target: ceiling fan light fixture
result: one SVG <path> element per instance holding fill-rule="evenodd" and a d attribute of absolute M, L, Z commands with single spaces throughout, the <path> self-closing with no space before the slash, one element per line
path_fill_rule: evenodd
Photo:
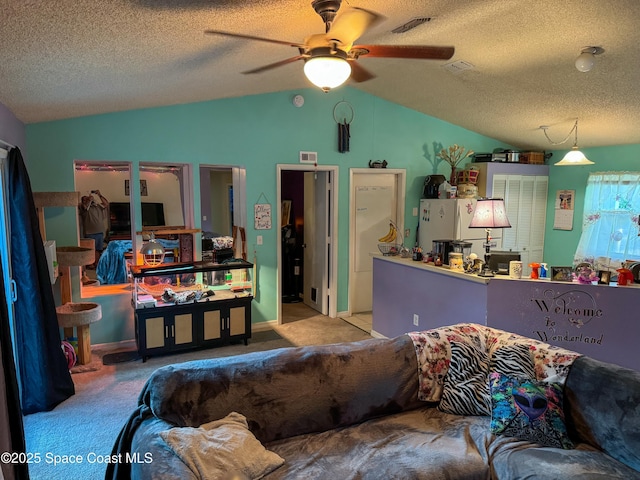
<path fill-rule="evenodd" d="M 321 53 L 319 54 L 313 53 L 311 58 L 307 60 L 304 65 L 304 72 L 309 81 L 326 92 L 343 84 L 351 76 L 351 67 L 349 63 L 346 59 L 346 54 L 339 49 L 333 54 L 327 48 L 327 53 Z"/>

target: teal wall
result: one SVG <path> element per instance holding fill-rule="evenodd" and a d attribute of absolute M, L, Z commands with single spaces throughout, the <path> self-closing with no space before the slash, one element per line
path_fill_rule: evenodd
<path fill-rule="evenodd" d="M 564 266 L 572 265 L 574 255 L 581 235 L 584 204 L 585 189 L 589 173 L 594 172 L 617 171 L 640 171 L 640 144 L 616 146 L 579 149 L 595 164 L 587 166 L 557 167 L 552 164 L 561 159 L 568 150 L 555 151 L 550 163 L 549 198 L 547 206 L 547 220 L 545 230 L 545 242 L 544 259 L 549 265 Z M 572 231 L 553 230 L 554 208 L 554 198 L 557 190 L 575 190 L 575 207 L 573 223 Z"/>
<path fill-rule="evenodd" d="M 446 146 L 456 143 L 477 151 L 490 151 L 505 144 L 351 88 L 347 87 L 326 94 L 314 89 L 269 94 L 107 114 L 26 125 L 29 168 L 33 191 L 71 191 L 74 187 L 73 160 L 131 161 L 135 172 L 140 162 L 169 162 L 213 165 L 217 164 L 238 166 L 247 168 L 247 218 L 252 219 L 253 205 L 263 193 L 272 204 L 276 201 L 276 164 L 298 164 L 299 151 L 317 151 L 320 165 L 339 165 L 338 312 L 348 310 L 349 168 L 365 168 L 370 160 L 387 160 L 390 168 L 403 168 L 407 171 L 406 224 L 414 239 L 417 218 L 412 216 L 412 208 L 418 206 L 424 176 L 433 173 L 450 174 L 446 162 L 434 167 L 435 145 Z M 250 221 L 247 231 L 248 251 L 256 250 L 259 268 L 259 296 L 253 307 L 253 323 L 277 319 L 276 229 L 261 231 L 263 245 L 255 246 L 256 231 Z M 122 307 L 128 300 L 125 295 L 95 298 L 103 307 L 103 320 L 92 326 L 92 343 L 104 343 L 133 338 L 133 314 Z M 74 245 L 78 235 L 74 208 L 51 208 L 45 210 L 47 238 L 56 240 L 58 245 Z M 352 104 L 355 114 L 351 127 L 350 153 L 340 154 L 337 149 L 337 126 L 332 114 L 336 103 L 344 100 Z M 293 107 L 291 100 L 295 93 L 303 93 L 306 102 L 302 108 Z M 195 219 L 201 219 L 199 192 L 195 192 Z M 194 184 L 199 186 L 199 171 L 194 167 Z"/>

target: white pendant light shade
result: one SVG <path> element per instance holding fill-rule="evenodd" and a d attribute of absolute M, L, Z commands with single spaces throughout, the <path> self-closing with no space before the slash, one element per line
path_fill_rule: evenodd
<path fill-rule="evenodd" d="M 541 126 L 538 128 L 542 129 L 545 136 L 552 145 L 559 145 L 565 143 L 570 137 L 573 132 L 574 134 L 574 144 L 571 150 L 560 161 L 555 163 L 556 166 L 569 166 L 592 165 L 595 163 L 586 158 L 586 157 L 582 152 L 578 150 L 578 119 L 576 119 L 573 127 L 565 139 L 560 142 L 553 142 L 547 133 L 548 126 Z"/>
<path fill-rule="evenodd" d="M 333 55 L 328 56 L 321 56 L 313 57 L 305 62 L 304 68 L 304 72 L 309 81 L 326 92 L 343 84 L 349 77 L 351 73 L 351 67 L 346 59 Z"/>
<path fill-rule="evenodd" d="M 570 166 L 587 165 L 591 165 L 595 163 L 591 161 L 586 158 L 586 157 L 582 152 L 578 150 L 577 146 L 574 146 L 571 151 L 570 151 L 558 162 L 554 164 L 557 166 Z"/>

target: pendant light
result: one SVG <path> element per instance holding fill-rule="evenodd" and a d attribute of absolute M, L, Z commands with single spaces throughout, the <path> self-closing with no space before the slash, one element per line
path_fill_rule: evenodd
<path fill-rule="evenodd" d="M 570 137 L 573 132 L 574 134 L 574 144 L 571 150 L 558 162 L 554 165 L 561 166 L 570 166 L 591 165 L 595 163 L 586 158 L 586 157 L 578 148 L 578 119 L 576 118 L 574 125 L 565 139 L 560 142 L 553 142 L 550 138 L 547 133 L 548 126 L 540 126 L 539 128 L 543 130 L 545 136 L 551 145 L 559 145 L 565 143 Z"/>

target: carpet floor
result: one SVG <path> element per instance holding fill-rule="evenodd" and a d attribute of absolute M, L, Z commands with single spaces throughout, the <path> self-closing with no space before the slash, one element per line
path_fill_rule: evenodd
<path fill-rule="evenodd" d="M 30 479 L 67 479 L 71 478 L 94 479 L 104 478 L 106 463 L 118 433 L 137 404 L 138 395 L 146 380 L 155 369 L 165 365 L 206 358 L 216 358 L 284 347 L 335 343 L 347 341 L 355 341 L 371 338 L 366 332 L 338 318 L 334 319 L 319 315 L 311 315 L 301 320 L 289 322 L 269 330 L 254 333 L 247 346 L 238 344 L 168 356 L 152 357 L 144 363 L 131 354 L 133 348 L 103 349 L 96 348 L 92 353 L 92 360 L 88 365 L 77 367 L 72 372 L 76 393 L 51 411 L 24 416 L 24 424 L 27 452 L 40 454 L 41 462 L 29 465 Z M 102 362 L 105 355 L 124 360 L 106 365 Z"/>

